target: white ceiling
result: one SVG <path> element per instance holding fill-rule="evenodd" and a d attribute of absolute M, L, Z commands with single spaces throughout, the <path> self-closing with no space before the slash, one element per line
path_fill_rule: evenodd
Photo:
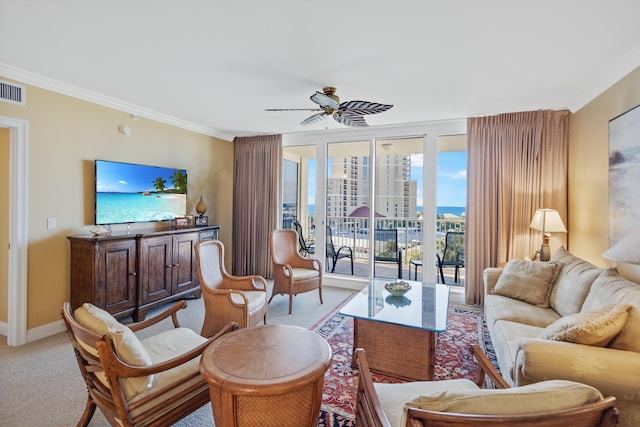
<path fill-rule="evenodd" d="M 340 0 L 311 1 L 307 0 L 125 0 L 0 0 L 0 75 L 111 106 L 141 116 L 172 123 L 226 139 L 241 136 L 345 128 L 331 119 L 303 128 L 298 124 L 313 112 L 265 112 L 264 108 L 314 108 L 309 96 L 324 86 L 336 86 L 341 100 L 363 100 L 394 104 L 392 110 L 365 118 L 373 126 L 420 122 L 541 109 L 578 109 L 640 64 L 640 0 Z"/>

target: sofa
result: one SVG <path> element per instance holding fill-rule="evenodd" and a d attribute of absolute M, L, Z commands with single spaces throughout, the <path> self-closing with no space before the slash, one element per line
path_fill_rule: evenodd
<path fill-rule="evenodd" d="M 484 269 L 485 303 L 485 318 L 501 374 L 511 386 L 520 386 L 552 379 L 570 380 L 593 386 L 606 396 L 616 396 L 620 413 L 620 426 L 640 427 L 640 286 L 621 277 L 614 268 L 599 268 L 575 256 L 562 247 L 554 253 L 549 262 L 511 260 L 504 267 Z"/>

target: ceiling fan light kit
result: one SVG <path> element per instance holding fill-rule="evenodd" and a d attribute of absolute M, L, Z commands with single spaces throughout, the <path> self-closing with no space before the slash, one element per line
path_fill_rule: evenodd
<path fill-rule="evenodd" d="M 389 110 L 394 105 L 365 101 L 348 101 L 340 103 L 340 99 L 335 93 L 337 88 L 333 87 L 325 87 L 322 92 L 317 91 L 309 98 L 321 108 L 311 109 L 267 109 L 264 111 L 320 111 L 300 122 L 303 127 L 319 121 L 326 116 L 332 116 L 338 122 L 347 126 L 356 127 L 368 127 L 363 115 L 377 114 Z"/>

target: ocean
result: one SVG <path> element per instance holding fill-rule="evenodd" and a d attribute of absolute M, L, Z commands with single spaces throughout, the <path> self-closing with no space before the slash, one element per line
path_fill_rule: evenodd
<path fill-rule="evenodd" d="M 442 215 L 446 213 L 453 214 L 459 216 L 467 211 L 465 206 L 437 206 L 437 215 Z M 315 215 L 315 205 L 308 205 L 308 215 Z M 423 212 L 423 207 L 418 205 L 417 210 L 419 212 Z"/>

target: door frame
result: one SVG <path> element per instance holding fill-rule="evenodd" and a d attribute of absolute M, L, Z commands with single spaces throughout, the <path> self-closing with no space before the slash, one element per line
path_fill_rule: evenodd
<path fill-rule="evenodd" d="M 8 277 L 8 324 L 6 330 L 7 342 L 8 346 L 17 346 L 27 343 L 27 284 L 28 262 L 28 121 L 16 119 L 0 115 L 0 127 L 9 128 L 10 132 L 9 220 Z"/>

